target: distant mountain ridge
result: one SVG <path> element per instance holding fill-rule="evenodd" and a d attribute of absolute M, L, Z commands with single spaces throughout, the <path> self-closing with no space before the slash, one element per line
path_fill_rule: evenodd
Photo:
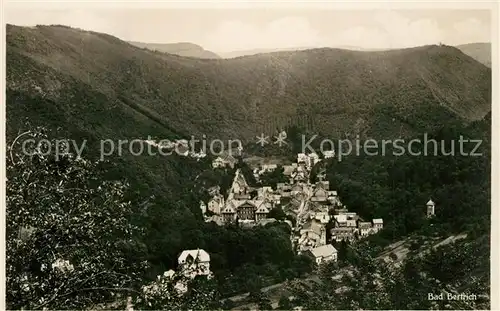
<path fill-rule="evenodd" d="M 314 119 L 315 130 L 329 135 L 358 132 L 370 137 L 382 137 L 395 134 L 410 135 L 430 130 L 452 120 L 473 121 L 481 118 L 490 111 L 491 72 L 455 48 L 448 46 L 427 46 L 397 50 L 370 52 L 325 48 L 291 52 L 278 52 L 230 59 L 204 60 L 156 53 L 140 49 L 109 35 L 55 26 L 40 26 L 33 29 L 8 25 L 7 30 L 7 59 L 23 57 L 27 61 L 9 62 L 7 88 L 25 92 L 30 90 L 24 77 L 12 75 L 15 67 L 22 71 L 28 60 L 42 67 L 52 68 L 61 75 L 72 77 L 76 83 L 86 83 L 90 89 L 105 95 L 112 101 L 117 100 L 128 103 L 181 133 L 253 140 L 257 132 L 270 123 L 281 128 L 290 117 L 307 115 Z M 53 88 L 42 79 L 36 83 L 43 89 Z"/>
<path fill-rule="evenodd" d="M 272 53 L 277 52 L 289 52 L 306 50 L 315 49 L 319 47 L 294 47 L 292 48 L 273 48 L 275 49 L 269 48 L 252 49 L 246 50 L 237 50 L 229 52 L 219 53 L 220 56 L 224 58 L 233 58 L 246 56 L 250 56 L 260 54 Z"/>
<path fill-rule="evenodd" d="M 455 46 L 464 53 L 468 55 L 487 66 L 491 68 L 491 43 L 471 43 Z M 291 51 L 299 51 L 315 49 L 320 47 L 293 47 L 291 48 L 257 49 L 245 50 L 240 50 L 223 53 L 218 53 L 225 58 L 231 58 L 269 53 Z M 368 51 L 366 52 L 384 51 L 393 50 L 390 48 L 364 48 L 356 46 L 335 46 L 330 48 L 358 51 Z"/>
<path fill-rule="evenodd" d="M 409 49 L 375 52 L 365 52 L 326 48 L 292 52 L 279 52 L 229 59 L 198 59 L 141 49 L 110 35 L 58 26 L 39 26 L 32 28 L 7 25 L 6 109 L 7 113 L 7 137 L 11 137 L 24 128 L 23 120 L 29 119 L 31 124 L 63 129 L 66 136 L 71 139 L 86 137 L 97 145 L 101 139 L 146 139 L 149 135 L 162 139 L 207 137 L 207 141 L 240 139 L 244 143 L 255 143 L 255 137 L 261 134 L 271 135 L 273 130 L 291 125 L 298 116 L 307 116 L 313 126 L 310 131 L 333 139 L 358 135 L 362 138 L 388 139 L 411 137 L 419 133 L 431 132 L 451 123 L 469 123 L 483 118 L 491 109 L 491 70 L 451 46 L 426 46 Z M 138 179 L 148 190 L 173 199 L 179 181 L 187 178 L 183 165 L 187 160 L 177 160 L 173 156 L 164 158 L 127 156 L 117 159 L 127 176 Z"/>
<path fill-rule="evenodd" d="M 491 43 L 472 43 L 468 44 L 459 45 L 456 47 L 464 53 L 470 56 L 481 63 L 491 68 L 492 48 Z"/>
<path fill-rule="evenodd" d="M 155 51 L 163 52 L 187 57 L 193 57 L 207 59 L 219 59 L 220 56 L 210 51 L 206 50 L 202 47 L 196 44 L 188 42 L 168 43 L 147 43 L 131 41 L 128 41 L 128 43 L 141 48 L 146 48 Z"/>

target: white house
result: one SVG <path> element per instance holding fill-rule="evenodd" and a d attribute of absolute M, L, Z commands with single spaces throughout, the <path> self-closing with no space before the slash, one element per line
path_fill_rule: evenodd
<path fill-rule="evenodd" d="M 330 222 L 330 214 L 329 216 L 328 212 L 317 212 L 314 217 L 315 217 L 315 219 L 320 221 L 322 224 L 326 224 Z"/>
<path fill-rule="evenodd" d="M 265 186 L 257 189 L 257 194 L 259 198 L 263 198 L 267 197 L 271 198 L 273 194 L 274 191 L 273 191 L 272 187 L 268 186 Z"/>
<path fill-rule="evenodd" d="M 226 164 L 223 158 L 221 157 L 217 157 L 217 158 L 213 160 L 212 165 L 213 168 L 222 168 L 226 166 Z"/>
<path fill-rule="evenodd" d="M 340 200 L 339 202 L 337 191 L 333 190 L 329 190 L 328 193 L 328 201 L 332 204 L 340 204 Z"/>
<path fill-rule="evenodd" d="M 383 219 L 379 218 L 372 220 L 373 224 L 373 228 L 378 232 L 379 230 L 383 229 Z"/>
<path fill-rule="evenodd" d="M 358 226 L 359 231 L 361 236 L 364 237 L 369 235 L 372 231 L 372 226 L 371 222 L 360 222 Z"/>
<path fill-rule="evenodd" d="M 213 160 L 212 165 L 213 168 L 218 168 L 229 167 L 234 168 L 234 167 L 237 162 L 237 160 L 231 155 L 224 155 L 222 156 L 218 156 L 217 158 Z"/>
<path fill-rule="evenodd" d="M 337 251 L 331 244 L 327 244 L 310 250 L 306 252 L 306 254 L 313 258 L 317 264 L 320 264 L 324 262 L 333 261 L 337 261 Z"/>
<path fill-rule="evenodd" d="M 324 152 L 323 150 L 323 155 L 325 159 L 331 158 L 335 157 L 335 151 L 333 150 L 325 150 Z"/>
<path fill-rule="evenodd" d="M 273 194 L 272 199 L 272 201 L 275 202 L 273 203 L 277 205 L 281 204 L 281 195 L 279 194 Z"/>
<path fill-rule="evenodd" d="M 273 171 L 277 168 L 277 164 L 263 164 L 262 167 L 262 171 L 265 172 L 269 172 Z"/>
<path fill-rule="evenodd" d="M 165 139 L 160 141 L 159 140 L 158 146 L 162 148 L 171 149 L 173 149 L 174 148 L 176 144 L 169 140 Z"/>
<path fill-rule="evenodd" d="M 357 226 L 357 219 L 349 218 L 348 216 L 347 221 L 346 227 L 352 228 L 356 228 Z"/>
<path fill-rule="evenodd" d="M 298 153 L 297 156 L 297 163 L 307 163 L 308 159 L 308 156 L 304 153 Z"/>
<path fill-rule="evenodd" d="M 181 270 L 182 271 L 192 278 L 198 275 L 210 275 L 210 257 L 208 253 L 202 249 L 197 249 L 195 250 L 186 250 L 181 253 L 178 258 L 178 263 Z"/>
<path fill-rule="evenodd" d="M 224 205 L 224 198 L 221 194 L 214 196 L 208 203 L 208 210 L 216 214 L 220 214 L 221 212 L 221 210 Z"/>
<path fill-rule="evenodd" d="M 347 215 L 340 214 L 338 215 L 334 215 L 335 221 L 335 227 L 346 227 L 347 225 Z"/>

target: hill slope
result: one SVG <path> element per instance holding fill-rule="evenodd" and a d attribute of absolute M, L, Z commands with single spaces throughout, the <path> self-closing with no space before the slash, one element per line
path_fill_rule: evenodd
<path fill-rule="evenodd" d="M 220 58 L 220 56 L 210 51 L 204 49 L 200 46 L 192 43 L 187 42 L 177 43 L 164 44 L 156 43 L 148 43 L 129 41 L 129 43 L 135 46 L 142 48 L 146 48 L 155 51 L 163 52 L 177 55 L 181 56 L 190 57 L 212 59 L 216 59 Z"/>
<path fill-rule="evenodd" d="M 260 49 L 240 50 L 232 51 L 231 52 L 219 53 L 223 58 L 233 58 L 245 56 L 249 56 L 259 54 L 279 52 L 289 51 L 299 51 L 315 49 L 319 47 L 308 47 L 296 46 L 298 47 L 286 48 L 280 48 L 268 49 L 264 48 Z M 355 46 L 336 46 L 332 48 L 339 49 L 358 51 L 377 51 L 390 50 L 388 49 L 367 49 Z"/>
<path fill-rule="evenodd" d="M 303 120 L 303 115 L 312 121 L 311 130 L 335 138 L 345 133 L 359 133 L 365 138 L 369 137 L 389 139 L 395 136 L 413 137 L 458 123 L 457 130 L 436 137 L 453 138 L 462 133 L 464 123 L 480 133 L 486 132 L 491 121 L 491 70 L 455 48 L 444 46 L 428 46 L 410 49 L 378 52 L 367 52 L 326 49 L 266 54 L 227 60 L 189 58 L 141 49 L 109 35 L 57 26 L 26 28 L 7 25 L 7 141 L 26 128 L 25 118 L 32 124 L 60 130 L 59 135 L 81 141 L 88 138 L 88 153 L 95 157 L 101 140 L 145 138 L 149 135 L 164 139 L 206 135 L 210 138 L 253 140 L 260 132 Z M 459 157 L 416 157 L 407 155 L 399 158 L 375 157 L 352 157 L 338 163 L 327 171 L 327 176 L 349 208 L 362 214 L 385 218 L 385 236 L 398 237 L 422 227 L 419 214 L 429 196 L 436 197 L 444 224 L 450 223 L 460 229 L 467 224 L 485 224 L 489 214 L 488 185 L 489 158 Z M 114 156 L 120 178 L 128 177 L 141 196 L 155 194 L 157 206 L 148 212 L 148 253 L 160 271 L 176 262 L 177 253 L 185 247 L 199 247 L 205 231 L 218 232 L 219 228 L 204 226 L 199 216 L 199 199 L 193 191 L 195 179 L 209 164 L 175 156 L 134 156 L 125 149 L 124 156 Z M 226 232 L 205 238 L 214 245 L 241 245 L 233 238 L 219 242 Z M 246 251 L 260 255 L 253 247 L 242 247 L 243 253 L 236 252 L 226 260 L 232 263 L 235 258 L 246 258 Z M 241 239 L 260 245 L 263 239 L 257 235 L 251 239 Z M 277 254 L 273 244 L 270 253 Z M 268 263 L 263 256 L 260 262 Z"/>
<path fill-rule="evenodd" d="M 15 71 L 23 72 L 28 60 L 42 69 L 71 77 L 71 83 L 83 83 L 90 90 L 103 94 L 112 102 L 122 98 L 138 110 L 147 112 L 171 128 L 189 135 L 251 140 L 259 133 L 292 123 L 303 115 L 313 118 L 313 131 L 335 136 L 345 133 L 359 134 L 369 137 L 407 136 L 435 129 L 445 123 L 455 121 L 466 122 L 482 118 L 490 109 L 490 91 L 491 71 L 451 46 L 426 46 L 417 48 L 379 52 L 364 52 L 333 49 L 321 49 L 293 52 L 281 52 L 224 60 L 192 59 L 140 49 L 109 35 L 77 30 L 66 27 L 44 26 L 31 29 L 8 25 L 7 30 L 8 61 L 7 78 L 7 89 L 33 92 L 33 87 L 28 85 L 23 75 L 13 75 Z M 43 91 L 50 90 L 55 101 L 61 94 L 54 86 L 56 82 L 36 78 Z M 17 64 L 10 59 L 25 58 Z"/>
<path fill-rule="evenodd" d="M 479 62 L 491 68 L 491 43 L 472 43 L 468 44 L 464 44 L 456 47 L 462 51 L 462 52 L 470 56 Z"/>

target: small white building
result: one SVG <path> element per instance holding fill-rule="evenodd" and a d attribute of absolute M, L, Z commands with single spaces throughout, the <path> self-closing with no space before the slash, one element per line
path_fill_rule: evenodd
<path fill-rule="evenodd" d="M 329 216 L 328 212 L 317 212 L 314 216 L 315 219 L 320 221 L 320 223 L 325 224 L 329 223 L 330 221 L 330 214 Z"/>
<path fill-rule="evenodd" d="M 277 169 L 277 164 L 263 164 L 262 167 L 262 173 L 265 172 L 269 172 L 273 171 Z"/>
<path fill-rule="evenodd" d="M 334 215 L 335 223 L 335 227 L 346 227 L 347 225 L 347 215 L 340 214 L 338 215 Z"/>
<path fill-rule="evenodd" d="M 367 236 L 372 233 L 372 223 L 370 222 L 360 222 L 358 226 L 359 232 L 362 238 L 363 237 Z"/>
<path fill-rule="evenodd" d="M 272 201 L 273 201 L 275 205 L 280 205 L 281 203 L 281 195 L 279 194 L 273 194 L 272 197 Z"/>
<path fill-rule="evenodd" d="M 223 158 L 221 157 L 217 157 L 217 158 L 213 160 L 212 165 L 213 168 L 222 168 L 226 166 L 226 164 Z"/>
<path fill-rule="evenodd" d="M 322 152 L 325 159 L 331 158 L 335 157 L 335 151 L 333 150 L 326 150 Z"/>
<path fill-rule="evenodd" d="M 233 156 L 229 154 L 229 155 L 218 156 L 217 158 L 213 160 L 212 165 L 213 168 L 222 168 L 227 167 L 234 168 L 234 167 L 237 162 L 237 161 Z"/>
<path fill-rule="evenodd" d="M 347 221 L 346 227 L 352 228 L 356 228 L 357 226 L 357 219 L 349 218 L 348 216 Z"/>
<path fill-rule="evenodd" d="M 431 200 L 433 199 L 428 199 L 430 200 L 426 203 L 427 209 L 427 217 L 429 218 L 435 216 L 435 203 Z"/>
<path fill-rule="evenodd" d="M 304 153 L 298 153 L 297 156 L 297 163 L 305 163 L 303 164 L 307 163 L 308 159 L 308 156 Z"/>
<path fill-rule="evenodd" d="M 337 251 L 331 244 L 327 244 L 307 251 L 306 254 L 313 258 L 316 263 L 316 264 L 320 264 L 324 262 L 335 261 L 337 261 Z"/>
<path fill-rule="evenodd" d="M 373 224 L 373 229 L 378 232 L 379 231 L 383 229 L 383 219 L 379 218 L 372 220 Z"/>
<path fill-rule="evenodd" d="M 214 196 L 208 203 L 208 210 L 216 214 L 220 214 L 223 206 L 224 206 L 224 198 L 221 194 Z"/>
<path fill-rule="evenodd" d="M 273 191 L 272 187 L 268 186 L 265 186 L 257 189 L 257 194 L 259 198 L 264 198 L 268 197 L 271 198 L 273 194 L 274 191 Z"/>

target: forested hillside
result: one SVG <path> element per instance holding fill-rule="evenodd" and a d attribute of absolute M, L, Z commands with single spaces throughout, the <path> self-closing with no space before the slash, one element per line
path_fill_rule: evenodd
<path fill-rule="evenodd" d="M 151 43 L 135 42 L 129 41 L 131 44 L 141 48 L 145 48 L 150 50 L 173 54 L 181 56 L 198 58 L 217 59 L 221 57 L 216 54 L 207 50 L 200 46 L 192 43 L 187 42 L 171 43 L 166 44 L 158 43 Z"/>
<path fill-rule="evenodd" d="M 22 27 L 7 25 L 6 107 L 8 152 L 7 161 L 7 215 L 9 308 L 89 308 L 96 302 L 108 303 L 123 299 L 128 294 L 141 296 L 140 287 L 176 265 L 177 256 L 184 249 L 204 248 L 212 257 L 214 296 L 164 305 L 171 309 L 213 309 L 219 307 L 219 298 L 247 291 L 258 292 L 261 287 L 308 274 L 312 269 L 311 260 L 293 252 L 288 225 L 281 223 L 249 230 L 238 227 L 220 227 L 203 221 L 198 203 L 208 186 L 220 185 L 226 188 L 235 170 L 211 168 L 212 155 L 200 161 L 174 154 L 169 156 L 133 155 L 126 146 L 121 155 L 115 153 L 98 162 L 102 140 L 165 139 L 197 138 L 238 139 L 250 144 L 264 130 L 287 128 L 290 145 L 280 151 L 285 156 L 295 158 L 300 149 L 299 136 L 306 132 L 334 139 L 358 136 L 362 139 L 421 138 L 424 133 L 448 146 L 461 135 L 471 139 L 482 139 L 481 157 L 459 156 L 348 156 L 341 161 L 329 160 L 326 176 L 344 204 L 367 219 L 383 216 L 385 229 L 373 237 L 373 247 L 378 250 L 400 238 L 414 234 L 469 232 L 468 244 L 485 249 L 490 222 L 490 179 L 491 69 L 451 46 L 426 46 L 409 49 L 371 52 L 325 49 L 273 53 L 228 59 L 197 59 L 142 49 L 109 35 L 58 26 Z M 28 131 L 28 137 L 54 139 L 63 138 L 86 144 L 82 160 L 67 154 L 60 162 L 37 151 L 31 156 L 22 155 L 15 137 Z M 79 274 L 73 278 L 65 277 L 43 267 L 55 260 L 55 254 L 72 259 Z M 426 202 L 431 196 L 436 203 L 436 219 L 431 223 L 423 217 Z M 305 130 L 292 121 L 305 115 L 312 125 Z M 19 242 L 22 230 L 34 230 L 34 238 Z M 431 272 L 438 268 L 427 263 L 417 262 Z M 373 304 L 360 302 L 360 308 L 375 308 Z M 249 168 L 240 162 L 238 166 L 251 175 Z M 312 308 L 320 306 L 308 303 L 304 297 L 303 305 Z M 448 255 L 432 254 L 441 261 Z M 28 295 L 26 288 L 38 288 Z M 469 258 L 465 256 L 458 259 L 468 263 Z M 342 300 L 342 307 L 353 306 Z"/>
<path fill-rule="evenodd" d="M 35 86 L 39 87 L 45 96 L 57 101 L 60 95 L 66 95 L 59 90 L 74 83 L 104 95 L 121 109 L 134 109 L 151 116 L 179 132 L 200 136 L 253 140 L 257 132 L 271 124 L 281 128 L 288 119 L 300 115 L 308 115 L 314 118 L 315 131 L 338 136 L 345 132 L 378 138 L 399 134 L 406 136 L 435 129 L 444 123 L 455 119 L 466 121 L 481 119 L 490 109 L 491 71 L 453 47 L 445 46 L 427 46 L 409 49 L 374 52 L 363 52 L 327 48 L 293 52 L 281 52 L 224 60 L 210 60 L 194 59 L 140 49 L 112 36 L 57 26 L 40 26 L 36 28 L 24 28 L 8 25 L 7 30 L 7 60 L 11 64 L 7 70 L 8 89 L 31 93 L 35 92 Z M 24 74 L 32 66 L 37 66 L 44 71 L 52 71 L 72 79 L 43 79 L 44 75 L 25 80 Z M 23 57 L 33 65 L 15 60 Z"/>

